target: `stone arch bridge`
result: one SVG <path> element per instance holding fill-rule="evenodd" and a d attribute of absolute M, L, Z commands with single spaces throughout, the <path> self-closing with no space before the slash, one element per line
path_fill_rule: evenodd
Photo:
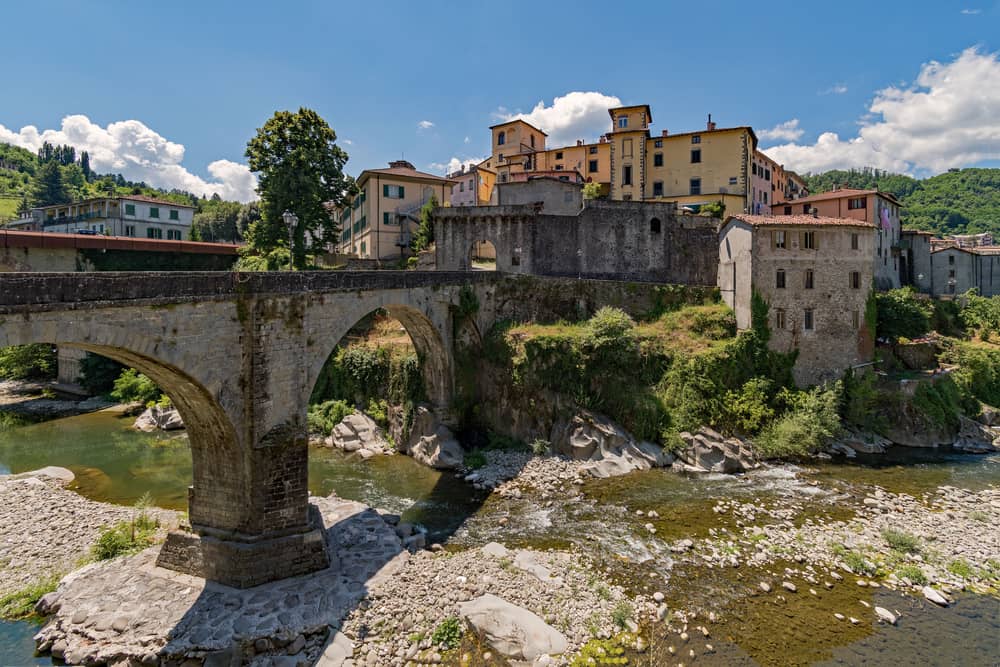
<path fill-rule="evenodd" d="M 374 309 L 385 308 L 405 326 L 423 360 L 428 395 L 443 418 L 447 417 L 453 382 L 452 356 L 453 318 L 464 291 L 472 290 L 479 302 L 487 302 L 503 275 L 483 272 L 376 272 L 198 273 L 0 273 L 0 346 L 47 343 L 93 352 L 134 367 L 153 379 L 170 396 L 186 423 L 192 450 L 193 483 L 189 491 L 189 517 L 193 532 L 171 532 L 161 551 L 159 564 L 237 587 L 247 587 L 324 568 L 328 563 L 323 535 L 308 507 L 306 408 L 310 394 L 329 354 L 352 326 Z M 478 322 L 481 332 L 489 322 Z"/>

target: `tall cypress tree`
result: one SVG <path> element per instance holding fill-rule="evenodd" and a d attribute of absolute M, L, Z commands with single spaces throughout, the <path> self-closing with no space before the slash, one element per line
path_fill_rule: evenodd
<path fill-rule="evenodd" d="M 71 199 L 63 179 L 59 163 L 54 159 L 43 164 L 37 171 L 32 184 L 32 201 L 35 206 L 44 206 L 58 204 L 69 203 Z"/>

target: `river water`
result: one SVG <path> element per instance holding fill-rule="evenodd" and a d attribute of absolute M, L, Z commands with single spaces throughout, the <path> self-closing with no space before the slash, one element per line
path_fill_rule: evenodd
<path fill-rule="evenodd" d="M 316 495 L 336 494 L 403 515 L 403 520 L 423 524 L 432 539 L 456 548 L 480 545 L 491 540 L 535 548 L 576 546 L 617 571 L 623 584 L 672 567 L 667 541 L 681 537 L 701 537 L 726 522 L 710 510 L 717 501 L 735 498 L 780 507 L 785 499 L 807 500 L 809 511 L 796 518 L 848 518 L 852 511 L 844 500 L 876 484 L 889 491 L 918 495 L 945 484 L 976 490 L 1000 483 L 1000 455 L 990 457 L 906 451 L 866 463 L 824 463 L 802 468 L 782 466 L 739 477 L 709 475 L 690 477 L 659 470 L 585 483 L 581 498 L 571 502 L 502 498 L 477 491 L 454 475 L 431 470 L 404 456 L 376 457 L 368 461 L 326 449 L 310 450 L 309 489 Z M 738 584 L 727 573 L 701 572 L 683 574 L 697 580 L 684 594 L 715 599 L 733 597 L 741 622 L 726 627 L 727 637 L 716 640 L 716 653 L 685 664 L 912 664 L 907 656 L 923 664 L 996 665 L 1000 659 L 1000 607 L 995 599 L 968 595 L 946 611 L 886 590 L 878 595 L 895 596 L 884 605 L 907 610 L 907 622 L 897 627 L 873 625 L 846 637 L 824 638 L 815 625 L 830 615 L 828 609 L 739 608 Z M 184 510 L 191 477 L 191 458 L 185 434 L 142 434 L 130 428 L 132 420 L 110 410 L 35 424 L 15 425 L 0 419 L 0 474 L 22 472 L 53 464 L 69 468 L 77 475 L 72 488 L 91 499 L 127 505 L 148 494 L 159 507 Z M 32 657 L 33 624 L 0 622 L 0 665 L 50 664 Z M 651 535 L 633 513 L 637 509 L 657 511 L 656 534 Z M 791 652 L 780 649 L 787 642 L 796 646 Z"/>

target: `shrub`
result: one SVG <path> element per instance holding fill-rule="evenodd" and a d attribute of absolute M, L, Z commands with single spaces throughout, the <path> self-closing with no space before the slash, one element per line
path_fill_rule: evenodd
<path fill-rule="evenodd" d="M 488 462 L 483 451 L 477 449 L 467 453 L 464 457 L 464 465 L 473 470 L 483 467 Z"/>
<path fill-rule="evenodd" d="M 921 296 L 911 287 L 876 293 L 877 320 L 876 331 L 879 337 L 894 341 L 901 337 L 918 338 L 926 334 L 930 330 L 933 305 L 929 299 Z"/>
<path fill-rule="evenodd" d="M 460 644 L 464 629 L 460 620 L 456 617 L 449 617 L 444 620 L 436 627 L 431 636 L 431 640 L 435 646 L 442 646 L 448 649 L 454 649 Z"/>
<path fill-rule="evenodd" d="M 625 630 L 634 613 L 632 605 L 627 600 L 622 600 L 611 610 L 611 621 L 621 630 Z"/>
<path fill-rule="evenodd" d="M 81 373 L 80 380 L 81 385 L 94 394 L 108 394 L 114 387 L 114 381 L 125 371 L 125 366 L 111 359 L 88 352 L 80 362 Z"/>
<path fill-rule="evenodd" d="M 923 382 L 918 385 L 912 400 L 912 404 L 917 413 L 932 424 L 942 428 L 953 429 L 958 427 L 958 418 L 962 411 L 962 401 L 959 389 L 951 377 L 946 377 L 934 382 Z"/>
<path fill-rule="evenodd" d="M 893 550 L 909 554 L 918 554 L 921 550 L 921 543 L 918 537 L 910 533 L 904 531 L 891 528 L 884 528 L 881 532 L 882 536 Z"/>
<path fill-rule="evenodd" d="M 905 578 L 915 585 L 922 586 L 928 584 L 928 579 L 921 568 L 915 565 L 908 564 L 901 566 L 895 570 L 895 576 L 899 579 Z"/>
<path fill-rule="evenodd" d="M 144 405 L 158 401 L 162 397 L 162 392 L 151 379 L 134 369 L 126 368 L 115 381 L 110 395 L 115 400 L 121 403 L 129 403 L 138 402 Z"/>
<path fill-rule="evenodd" d="M 61 578 L 60 574 L 51 574 L 40 579 L 19 590 L 12 592 L 0 597 L 0 618 L 8 620 L 15 620 L 29 618 L 35 615 L 34 607 L 45 594 L 55 591 Z"/>
<path fill-rule="evenodd" d="M 773 382 L 767 378 L 756 377 L 749 380 L 737 391 L 730 391 L 726 393 L 725 402 L 727 406 L 724 421 L 721 425 L 724 430 L 738 432 L 749 435 L 759 432 L 763 426 L 774 418 L 775 412 L 771 404 L 771 398 L 774 394 Z"/>
<path fill-rule="evenodd" d="M 388 404 L 384 399 L 378 400 L 373 398 L 369 400 L 365 413 L 371 417 L 376 423 L 384 428 L 388 425 Z"/>
<path fill-rule="evenodd" d="M 343 418 L 354 412 L 354 408 L 346 402 L 337 400 L 333 400 L 309 406 L 307 415 L 309 432 L 329 435 L 335 426 L 341 422 Z"/>
<path fill-rule="evenodd" d="M 533 453 L 538 456 L 543 456 L 549 453 L 551 448 L 551 444 L 548 440 L 537 438 L 530 443 L 529 446 Z"/>
<path fill-rule="evenodd" d="M 583 198 L 588 200 L 597 199 L 601 193 L 601 185 L 597 182 L 589 182 L 584 185 L 582 190 Z"/>
<path fill-rule="evenodd" d="M 55 377 L 57 370 L 56 348 L 49 344 L 32 344 L 0 348 L 0 379 L 19 380 L 27 380 L 50 379 Z"/>
<path fill-rule="evenodd" d="M 865 372 L 855 373 L 850 371 L 844 375 L 843 381 L 844 393 L 843 416 L 845 421 L 861 429 L 878 433 L 883 432 L 888 426 L 886 418 L 880 411 L 883 401 L 877 386 L 877 376 L 871 372 Z"/>
<path fill-rule="evenodd" d="M 91 549 L 91 555 L 97 560 L 106 560 L 140 551 L 151 545 L 156 531 L 159 526 L 159 521 L 145 511 L 152 503 L 152 497 L 147 492 L 134 505 L 136 511 L 131 521 L 122 521 L 103 529 Z"/>
<path fill-rule="evenodd" d="M 789 411 L 761 432 L 754 442 L 757 454 L 763 458 L 775 458 L 806 455 L 820 451 L 840 430 L 839 404 L 842 387 L 838 381 L 832 385 L 814 388 L 805 392 L 783 391 L 779 398 L 789 405 Z"/>
<path fill-rule="evenodd" d="M 846 565 L 856 574 L 871 576 L 875 576 L 878 572 L 877 566 L 869 561 L 859 551 L 848 550 L 839 544 L 834 550 L 841 558 Z"/>

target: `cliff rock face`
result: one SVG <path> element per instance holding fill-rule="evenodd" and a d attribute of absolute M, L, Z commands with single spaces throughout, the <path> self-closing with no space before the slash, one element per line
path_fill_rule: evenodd
<path fill-rule="evenodd" d="M 730 474 L 744 472 L 756 466 L 751 448 L 738 438 L 727 438 L 707 427 L 703 427 L 695 433 L 681 432 L 680 436 L 687 446 L 678 453 L 679 458 L 690 467 L 698 471 Z"/>
<path fill-rule="evenodd" d="M 627 473 L 636 470 L 644 470 L 654 467 L 663 467 L 672 463 L 673 457 L 656 444 L 636 441 L 632 435 L 606 417 L 582 410 L 570 419 L 557 421 L 552 428 L 550 440 L 553 452 L 574 460 L 588 462 L 583 469 L 594 477 L 608 477 Z"/>

